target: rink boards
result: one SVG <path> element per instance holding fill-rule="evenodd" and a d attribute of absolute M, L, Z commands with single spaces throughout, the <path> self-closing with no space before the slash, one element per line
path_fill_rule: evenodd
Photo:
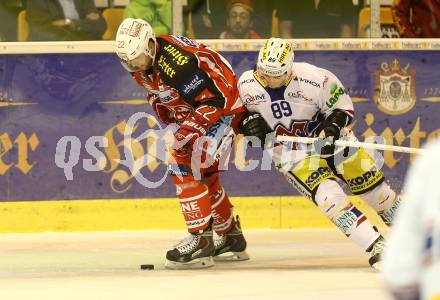
<path fill-rule="evenodd" d="M 123 145 L 124 129 L 130 117 L 139 112 L 152 112 L 146 104 L 144 91 L 138 87 L 119 63 L 112 51 L 112 43 L 105 42 L 87 43 L 3 43 L 0 52 L 0 131 L 0 228 L 1 232 L 93 230 L 165 228 L 183 228 L 173 185 L 168 180 L 156 188 L 144 187 L 122 162 L 128 155 L 138 157 L 155 151 L 152 140 L 140 142 L 136 151 L 127 152 Z M 440 64 L 439 42 L 435 40 L 296 40 L 294 44 L 296 61 L 308 62 L 328 69 L 335 73 L 350 92 L 356 111 L 356 122 L 353 128 L 360 140 L 375 135 L 382 136 L 388 144 L 413 147 L 417 148 L 439 135 L 440 91 L 438 80 L 438 68 Z M 262 153 L 257 148 L 245 154 L 237 147 L 222 178 L 226 190 L 231 196 L 246 225 L 253 228 L 324 227 L 330 225 L 307 200 L 300 198 L 288 183 L 274 169 L 262 170 Z M 238 75 L 254 66 L 260 41 L 241 42 L 208 41 L 212 47 L 221 51 Z M 415 156 L 390 152 L 384 154 L 383 170 L 392 186 L 399 190 L 409 163 Z M 152 158 L 141 171 L 144 177 L 154 182 L 162 178 L 166 171 L 165 164 Z M 152 126 L 144 118 L 132 133 L 135 137 Z M 257 168 L 249 172 L 242 171 L 250 159 L 261 160 Z M 106 148 L 99 145 L 100 137 L 105 137 L 109 143 Z"/>
<path fill-rule="evenodd" d="M 0 233 L 13 232 L 76 231 L 141 230 L 146 229 L 186 229 L 177 198 L 157 198 L 152 199 L 91 200 L 57 201 L 8 202 L 0 203 Z M 240 215 L 242 226 L 247 229 L 254 228 L 283 229 L 300 228 L 333 228 L 334 226 L 311 202 L 300 196 L 269 196 L 267 197 L 233 197 L 234 212 Z M 382 227 L 383 223 L 374 212 L 357 197 L 349 197 L 351 201 L 366 214 L 375 225 Z"/>

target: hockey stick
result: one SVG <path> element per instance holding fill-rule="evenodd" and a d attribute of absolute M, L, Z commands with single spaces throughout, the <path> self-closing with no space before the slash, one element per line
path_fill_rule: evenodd
<path fill-rule="evenodd" d="M 398 146 L 383 144 L 370 143 L 353 141 L 337 140 L 335 143 L 336 146 L 353 147 L 368 149 L 390 151 L 406 153 L 421 154 L 424 152 L 424 149 L 406 147 Z M 302 137 L 284 136 L 278 136 L 277 139 L 279 141 L 312 144 L 319 139 L 318 138 Z"/>

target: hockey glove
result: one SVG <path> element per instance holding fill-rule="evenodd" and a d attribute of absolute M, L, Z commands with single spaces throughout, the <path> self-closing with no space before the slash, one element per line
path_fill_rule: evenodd
<path fill-rule="evenodd" d="M 334 154 L 335 146 L 335 142 L 340 138 L 341 129 L 348 125 L 351 119 L 344 111 L 340 110 L 335 110 L 324 120 L 317 130 L 318 134 L 319 140 L 315 142 L 315 148 L 317 152 L 324 156 L 330 156 Z"/>
<path fill-rule="evenodd" d="M 320 131 L 319 137 L 320 139 L 315 142 L 315 149 L 316 149 L 318 153 L 320 150 L 320 154 L 324 156 L 330 156 L 334 154 L 335 147 L 334 142 L 339 138 L 340 134 L 340 128 L 337 127 L 332 124 L 325 127 Z"/>
<path fill-rule="evenodd" d="M 261 143 L 261 147 L 264 147 L 266 139 L 266 135 L 271 132 L 271 130 L 262 116 L 258 113 L 250 113 L 249 115 L 245 117 L 241 124 L 241 130 L 245 136 L 253 136 L 257 137 L 260 141 Z"/>
<path fill-rule="evenodd" d="M 175 140 L 174 149 L 178 150 L 183 147 L 186 147 L 193 150 L 194 145 L 198 138 L 202 136 L 206 135 L 208 128 L 213 124 L 221 117 L 223 109 L 207 105 L 201 105 L 191 114 L 184 120 L 180 127 L 175 134 Z"/>

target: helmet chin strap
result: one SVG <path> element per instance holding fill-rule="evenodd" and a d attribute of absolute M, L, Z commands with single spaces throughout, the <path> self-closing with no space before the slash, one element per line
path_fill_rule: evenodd
<path fill-rule="evenodd" d="M 285 86 L 287 86 L 291 81 L 294 77 L 294 76 L 293 72 L 289 71 L 291 72 L 288 72 L 288 75 L 285 81 Z"/>

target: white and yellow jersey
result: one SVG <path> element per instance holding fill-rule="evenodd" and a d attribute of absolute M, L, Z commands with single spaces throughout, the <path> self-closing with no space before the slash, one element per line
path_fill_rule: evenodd
<path fill-rule="evenodd" d="M 287 85 L 280 88 L 275 89 L 265 86 L 263 82 L 254 71 L 250 70 L 243 73 L 239 80 L 238 87 L 241 99 L 248 111 L 261 114 L 271 129 L 278 135 L 311 136 L 322 120 L 329 116 L 334 109 L 338 109 L 346 111 L 348 115 L 353 116 L 353 105 L 351 99 L 342 84 L 334 74 L 329 71 L 307 63 L 293 63 L 292 67 L 293 71 L 293 77 Z"/>

